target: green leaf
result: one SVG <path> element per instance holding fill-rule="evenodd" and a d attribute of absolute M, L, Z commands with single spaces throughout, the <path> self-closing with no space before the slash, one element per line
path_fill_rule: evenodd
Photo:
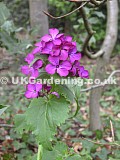
<path fill-rule="evenodd" d="M 101 140 L 103 136 L 103 132 L 101 130 L 97 130 L 95 132 L 96 134 L 96 138 L 100 140 L 100 138 Z"/>
<path fill-rule="evenodd" d="M 93 18 L 89 18 L 89 22 L 92 24 L 97 24 L 99 21 L 100 20 L 96 17 L 91 17 Z"/>
<path fill-rule="evenodd" d="M 70 89 L 65 85 L 56 85 L 55 87 L 55 91 L 64 96 L 68 102 L 73 102 L 74 100 L 74 95 Z"/>
<path fill-rule="evenodd" d="M 17 133 L 23 134 L 24 129 L 25 130 L 28 131 L 29 129 L 29 127 L 26 122 L 26 118 L 25 114 L 17 114 L 14 119 L 15 125 L 15 129 Z"/>
<path fill-rule="evenodd" d="M 80 92 L 81 88 L 81 85 L 76 85 L 78 84 L 71 86 L 70 85 L 70 89 L 71 89 L 73 93 L 75 98 L 74 97 L 77 107 L 76 111 L 74 115 L 75 117 L 77 115 L 80 109 L 80 105 L 79 100 L 81 96 Z"/>
<path fill-rule="evenodd" d="M 5 106 L 0 104 L 0 115 L 2 115 L 8 107 L 9 106 Z"/>
<path fill-rule="evenodd" d="M 0 25 L 1 25 L 9 18 L 10 14 L 9 10 L 8 9 L 4 3 L 2 2 L 0 2 Z"/>
<path fill-rule="evenodd" d="M 11 35 L 7 35 L 9 34 L 4 30 L 0 30 L 0 42 L 1 40 L 3 44 L 8 48 L 14 48 L 15 44 L 15 42 L 13 38 L 11 37 L 9 36 Z M 12 47 L 12 45 L 13 45 L 13 46 Z"/>
<path fill-rule="evenodd" d="M 49 160 L 56 160 L 56 158 L 57 156 L 55 151 L 51 151 L 45 150 L 44 149 L 43 154 L 42 160 L 48 160 L 49 157 Z"/>
<path fill-rule="evenodd" d="M 28 109 L 25 114 L 26 116 L 27 124 L 31 127 L 33 132 L 37 137 L 39 141 L 43 146 L 44 147 L 48 149 L 51 149 L 51 142 L 54 138 L 54 134 L 55 135 L 57 130 L 57 126 L 60 126 L 60 124 L 65 122 L 65 121 L 68 117 L 69 108 L 69 104 L 64 97 L 56 98 L 56 97 L 49 100 L 44 99 L 46 98 L 42 98 L 34 99 L 31 103 Z"/>
<path fill-rule="evenodd" d="M 109 152 L 108 152 L 106 148 L 101 148 L 103 149 L 99 152 L 95 152 L 97 153 L 93 154 L 95 158 L 97 156 L 102 160 L 107 160 L 107 156 Z"/>
<path fill-rule="evenodd" d="M 49 158 L 49 160 L 56 160 L 60 159 L 65 156 L 68 152 L 68 148 L 66 144 L 62 142 L 57 142 L 57 143 L 54 147 L 52 151 L 44 150 L 43 153 L 43 160 L 48 160 L 48 156 Z"/>
<path fill-rule="evenodd" d="M 7 51 L 8 49 L 10 53 L 21 53 L 25 51 L 28 44 L 30 45 L 30 41 L 28 40 L 22 40 L 22 41 L 17 39 L 15 33 L 10 33 L 10 35 L 8 35 L 7 31 L 1 29 L 0 32 L 0 40 L 2 43 L 2 48 L 3 46 L 6 47 Z"/>
<path fill-rule="evenodd" d="M 57 153 L 58 154 L 65 155 L 67 153 L 68 149 L 68 148 L 66 144 L 62 142 L 58 142 L 55 146 L 54 149 Z"/>
<path fill-rule="evenodd" d="M 97 17 L 105 19 L 105 15 L 101 12 L 95 11 L 94 14 L 98 16 Z"/>
<path fill-rule="evenodd" d="M 65 160 L 79 160 L 83 158 L 79 155 L 74 155 L 69 157 Z"/>
<path fill-rule="evenodd" d="M 13 23 L 13 21 L 7 21 L 9 20 L 5 21 L 3 25 L 2 24 L 1 29 L 7 31 L 7 33 L 9 33 L 10 35 L 10 33 L 15 31 L 15 27 Z"/>

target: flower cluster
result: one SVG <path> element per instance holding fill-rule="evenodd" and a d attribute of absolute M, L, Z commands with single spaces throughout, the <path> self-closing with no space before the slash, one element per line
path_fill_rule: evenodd
<path fill-rule="evenodd" d="M 47 95 L 47 94 L 51 94 L 57 96 L 55 97 L 59 98 L 59 94 L 56 92 L 51 92 L 52 87 L 45 84 L 43 85 L 39 83 L 35 83 L 37 84 L 29 84 L 27 85 L 27 89 L 25 93 L 25 97 L 29 99 L 34 98 L 43 97 Z"/>
<path fill-rule="evenodd" d="M 89 74 L 87 70 L 85 70 L 84 66 L 81 66 L 79 60 L 80 62 L 81 57 L 81 53 L 80 53 L 77 51 L 76 42 L 73 42 L 71 36 L 66 36 L 63 34 L 59 34 L 59 30 L 55 28 L 51 29 L 49 29 L 49 34 L 46 35 L 42 37 L 40 41 L 35 44 L 35 48 L 33 49 L 31 53 L 29 53 L 25 59 L 25 60 L 28 64 L 29 65 L 22 66 L 21 69 L 22 73 L 28 76 L 30 76 L 36 78 L 38 77 L 40 73 L 40 69 L 44 69 L 48 74 L 53 75 L 56 73 L 61 77 L 72 76 L 74 76 L 84 78 L 88 78 L 89 76 Z M 37 85 L 37 83 L 35 87 L 34 85 L 36 91 L 34 95 L 32 98 L 35 98 L 41 95 L 38 94 L 38 90 L 40 90 L 40 85 Z M 46 60 L 44 61 L 41 59 L 40 58 L 35 61 L 36 54 L 37 55 L 46 55 Z M 27 98 L 31 98 L 31 97 L 27 96 L 27 93 L 25 94 Z"/>

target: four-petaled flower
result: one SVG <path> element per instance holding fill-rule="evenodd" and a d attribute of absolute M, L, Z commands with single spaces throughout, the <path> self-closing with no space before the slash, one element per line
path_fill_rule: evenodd
<path fill-rule="evenodd" d="M 27 88 L 26 92 L 25 93 L 25 97 L 29 99 L 34 98 L 40 97 L 39 96 L 40 92 L 42 89 L 42 84 L 38 83 L 34 84 L 28 84 L 26 88 Z"/>
<path fill-rule="evenodd" d="M 86 70 L 85 70 L 83 66 L 80 66 L 79 71 L 78 70 L 79 77 L 84 78 L 89 78 L 89 72 Z"/>
<path fill-rule="evenodd" d="M 26 75 L 29 76 L 36 78 L 39 76 L 39 72 L 38 69 L 42 67 L 43 63 L 42 60 L 38 60 L 32 65 L 34 66 L 29 67 L 31 66 L 25 65 L 21 67 L 21 72 Z"/>
<path fill-rule="evenodd" d="M 41 38 L 42 41 L 46 42 L 50 42 L 51 41 L 56 45 L 60 45 L 62 43 L 60 39 L 63 35 L 64 34 L 59 34 L 59 30 L 55 28 L 51 29 L 49 29 L 49 34 L 46 35 Z"/>
<path fill-rule="evenodd" d="M 48 74 L 52 74 L 52 75 L 56 73 L 56 72 L 61 76 L 67 76 L 69 74 L 69 70 L 70 70 L 72 66 L 70 62 L 68 61 L 66 61 L 60 62 L 59 57 L 54 57 L 50 56 L 49 58 L 49 62 L 52 64 L 48 64 L 45 68 L 45 69 Z"/>
<path fill-rule="evenodd" d="M 77 51 L 76 44 L 72 45 L 71 46 L 68 53 L 69 54 L 70 62 L 73 63 L 77 60 L 78 62 L 81 58 L 81 53 L 77 53 Z"/>

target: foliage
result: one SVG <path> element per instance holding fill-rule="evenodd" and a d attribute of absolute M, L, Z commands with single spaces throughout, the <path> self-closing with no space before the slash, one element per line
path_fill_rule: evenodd
<path fill-rule="evenodd" d="M 64 98 L 61 97 L 60 99 L 54 98 L 53 98 L 48 101 L 42 98 L 39 98 L 32 101 L 30 105 L 28 110 L 27 110 L 25 114 L 25 118 L 27 122 L 28 126 L 29 125 L 31 129 L 32 127 L 33 132 L 37 137 L 37 138 L 42 145 L 46 148 L 51 149 L 51 145 L 50 142 L 53 138 L 53 134 L 54 136 L 56 132 L 56 127 L 58 126 L 66 120 L 68 116 L 68 110 L 69 112 L 68 105 L 69 103 L 66 102 Z M 26 129 L 26 124 L 25 126 L 23 122 L 22 125 L 23 127 L 23 124 L 25 128 L 22 129 Z M 20 124 L 21 125 L 21 121 L 19 121 L 20 123 L 19 125 L 17 124 L 18 128 Z M 61 115 L 63 116 L 61 118 L 60 114 Z M 21 128 L 20 126 L 20 130 L 21 132 Z M 61 113 L 59 112 L 61 111 Z M 61 110 L 60 109 L 61 107 Z"/>
<path fill-rule="evenodd" d="M 2 115 L 8 107 L 3 105 L 0 105 L 0 115 Z"/>
<path fill-rule="evenodd" d="M 10 16 L 10 14 L 9 10 L 3 2 L 0 2 L 0 16 L 1 14 L 0 21 L 0 47 L 5 47 L 9 52 L 14 53 L 21 53 L 25 51 L 27 49 L 28 49 L 31 44 L 29 40 L 20 40 L 17 36 L 17 34 L 21 29 L 16 28 L 12 20 L 9 20 Z"/>
<path fill-rule="evenodd" d="M 29 24 L 29 1 L 27 0 L 22 1 L 20 0 L 14 0 L 8 1 L 10 0 L 4 0 L 4 2 L 7 6 L 9 9 L 11 13 L 11 16 L 16 26 L 17 25 L 19 27 L 24 26 L 22 27 L 27 27 Z"/>

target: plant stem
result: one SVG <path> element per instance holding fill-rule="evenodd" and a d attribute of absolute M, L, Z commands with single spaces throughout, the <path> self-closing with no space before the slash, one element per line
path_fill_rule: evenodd
<path fill-rule="evenodd" d="M 38 147 L 38 151 L 37 160 L 42 160 L 43 149 L 42 145 L 39 145 Z"/>

